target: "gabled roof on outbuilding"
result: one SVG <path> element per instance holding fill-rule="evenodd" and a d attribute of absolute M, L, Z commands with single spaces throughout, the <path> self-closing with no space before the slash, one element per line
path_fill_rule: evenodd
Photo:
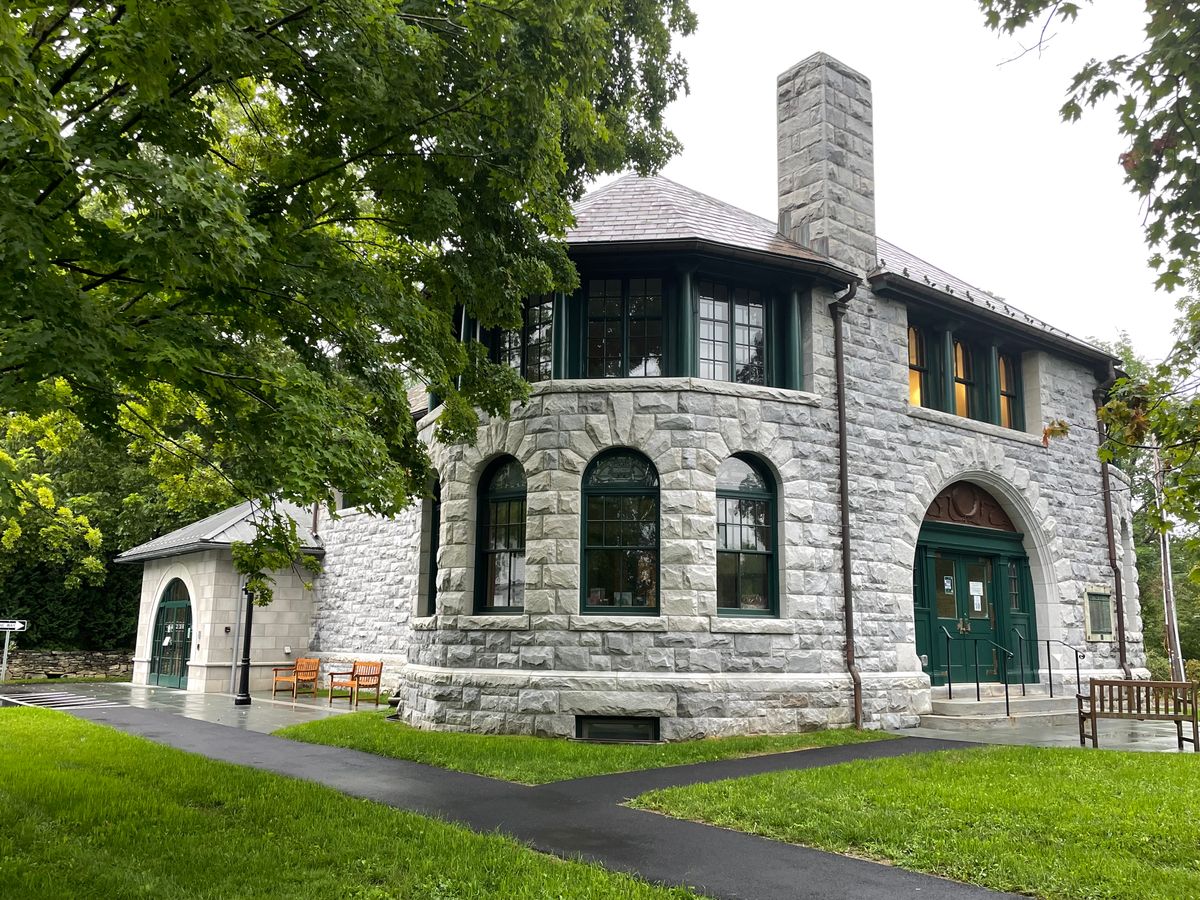
<path fill-rule="evenodd" d="M 116 557 L 117 562 L 132 563 L 205 550 L 227 547 L 236 541 L 249 543 L 256 535 L 256 520 L 261 508 L 258 503 L 247 501 L 125 551 Z M 311 512 L 293 503 L 276 503 L 276 508 L 297 522 L 297 531 L 304 554 L 321 555 L 324 551 L 321 541 L 311 530 Z"/>
<path fill-rule="evenodd" d="M 970 284 L 927 262 L 923 259 L 881 238 L 877 238 L 877 267 L 868 275 L 868 279 L 876 289 L 890 287 L 925 294 L 931 293 L 946 306 L 964 305 L 1000 323 L 1029 332 L 1038 332 L 1054 342 L 1071 347 L 1082 354 L 1093 358 L 1112 359 L 1111 354 L 1089 343 L 1016 308 L 997 296 Z"/>
<path fill-rule="evenodd" d="M 660 175 L 644 176 L 629 174 L 587 194 L 573 206 L 577 224 L 567 232 L 566 241 L 573 248 L 637 245 L 651 249 L 655 244 L 667 246 L 690 242 L 752 255 L 763 261 L 803 268 L 847 284 L 856 277 L 834 261 L 780 234 L 776 223 L 679 184 Z"/>

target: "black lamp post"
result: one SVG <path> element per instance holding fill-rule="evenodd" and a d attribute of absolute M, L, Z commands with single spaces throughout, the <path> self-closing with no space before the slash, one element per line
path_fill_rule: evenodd
<path fill-rule="evenodd" d="M 247 706 L 251 704 L 251 699 L 249 691 L 250 657 L 252 614 L 254 603 L 254 592 L 247 585 L 244 589 L 246 604 L 243 643 L 243 652 L 240 670 L 238 691 L 234 698 L 234 706 Z"/>

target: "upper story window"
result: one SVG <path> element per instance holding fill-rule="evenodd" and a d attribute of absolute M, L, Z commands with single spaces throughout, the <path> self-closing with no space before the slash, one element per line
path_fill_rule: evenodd
<path fill-rule="evenodd" d="M 525 580 L 524 568 L 526 533 L 526 478 L 521 464 L 513 457 L 503 457 L 489 466 L 481 478 L 479 496 L 478 529 L 476 548 L 476 611 L 485 613 L 516 612 L 522 610 Z"/>
<path fill-rule="evenodd" d="M 733 288 L 718 282 L 702 280 L 697 285 L 699 320 L 699 377 L 709 379 L 751 384 L 765 384 L 766 368 L 766 305 L 759 290 L 741 287 Z"/>
<path fill-rule="evenodd" d="M 973 414 L 977 405 L 974 401 L 976 390 L 974 355 L 971 348 L 960 340 L 955 340 L 953 344 L 954 352 L 954 410 L 958 416 L 971 418 L 978 417 Z"/>
<path fill-rule="evenodd" d="M 586 378 L 654 377 L 664 374 L 663 283 L 661 278 L 612 278 L 608 279 L 591 279 L 587 282 Z"/>
<path fill-rule="evenodd" d="M 550 379 L 552 374 L 553 295 L 543 295 L 529 299 L 524 308 L 523 316 L 524 320 L 520 330 L 502 332 L 499 339 L 499 361 L 508 365 L 519 372 L 526 381 L 533 383 Z"/>
<path fill-rule="evenodd" d="M 961 416 L 1020 430 L 1024 428 L 1020 362 L 1018 354 L 1000 350 L 994 343 L 964 334 L 913 323 L 908 328 L 909 405 L 945 410 Z"/>
<path fill-rule="evenodd" d="M 1023 403 L 1021 391 L 1019 360 L 1011 354 L 998 354 L 999 412 L 1000 419 L 999 424 L 1009 428 L 1024 429 Z"/>
<path fill-rule="evenodd" d="M 583 477 L 583 509 L 584 531 L 582 570 L 582 609 L 586 612 L 657 614 L 659 606 L 659 480 L 653 464 L 641 454 L 631 450 L 617 449 L 603 452 L 590 463 Z"/>
<path fill-rule="evenodd" d="M 719 613 L 772 614 L 777 610 L 775 583 L 775 497 L 774 480 L 760 463 L 748 457 L 731 456 L 722 463 L 717 474 L 717 605 Z"/>
<path fill-rule="evenodd" d="M 929 372 L 926 353 L 924 332 L 914 326 L 910 326 L 908 330 L 909 393 L 909 403 L 914 406 L 921 406 L 926 405 L 925 400 L 929 394 Z"/>

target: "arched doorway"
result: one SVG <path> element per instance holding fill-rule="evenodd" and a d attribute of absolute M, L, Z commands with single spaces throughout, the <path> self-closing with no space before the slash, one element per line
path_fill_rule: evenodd
<path fill-rule="evenodd" d="M 1014 654 L 1009 666 L 1009 682 L 1020 681 L 1022 655 L 1026 681 L 1037 682 L 1036 625 L 1032 579 L 1022 537 L 1001 505 L 986 490 L 968 482 L 957 482 L 942 490 L 927 510 L 918 539 L 913 575 L 917 651 L 933 684 L 945 684 L 948 670 L 954 681 L 980 681 L 1001 681 L 1003 647 Z"/>
<path fill-rule="evenodd" d="M 180 579 L 173 579 L 167 586 L 160 600 L 154 627 L 148 683 L 175 688 L 186 688 L 188 675 L 192 630 L 190 597 L 186 587 Z"/>

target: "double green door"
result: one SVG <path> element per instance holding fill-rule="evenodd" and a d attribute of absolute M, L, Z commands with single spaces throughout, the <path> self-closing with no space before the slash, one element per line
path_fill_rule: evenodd
<path fill-rule="evenodd" d="M 176 688 L 186 688 L 192 633 L 191 608 L 189 599 L 172 598 L 170 594 L 178 592 L 169 590 L 167 595 L 160 604 L 156 619 L 152 646 L 149 682 L 157 685 Z"/>
<path fill-rule="evenodd" d="M 1029 576 L 1028 560 L 1019 541 L 974 533 L 981 529 L 956 529 L 957 533 L 940 533 L 926 525 L 919 544 L 914 567 L 914 611 L 916 622 L 917 649 L 934 684 L 945 684 L 948 672 L 954 682 L 981 681 L 1001 681 L 1007 672 L 1009 683 L 1020 682 L 1023 657 L 1026 681 L 1037 681 L 1032 587 Z"/>

